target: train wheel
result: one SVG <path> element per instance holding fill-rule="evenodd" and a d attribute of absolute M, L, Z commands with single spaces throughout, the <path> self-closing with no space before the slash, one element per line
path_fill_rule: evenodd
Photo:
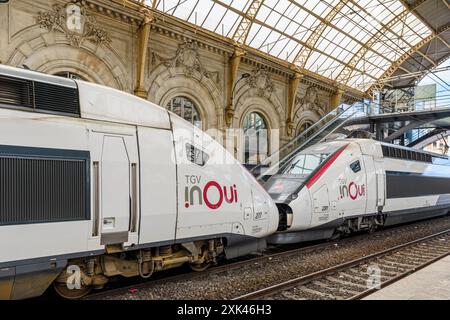
<path fill-rule="evenodd" d="M 190 266 L 193 271 L 200 272 L 205 271 L 207 269 L 211 266 L 211 262 L 203 262 L 205 263 L 197 264 L 191 263 Z"/>
<path fill-rule="evenodd" d="M 90 293 L 92 289 L 92 286 L 83 286 L 79 289 L 70 289 L 68 288 L 66 283 L 56 282 L 54 282 L 53 287 L 57 294 L 62 297 L 66 299 L 73 300 L 80 299 L 84 297 Z"/>

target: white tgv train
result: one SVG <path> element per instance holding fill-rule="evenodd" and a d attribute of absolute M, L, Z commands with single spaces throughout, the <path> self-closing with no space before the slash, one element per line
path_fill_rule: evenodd
<path fill-rule="evenodd" d="M 285 230 L 269 237 L 268 243 L 290 243 L 330 238 L 334 235 L 365 230 L 372 230 L 380 226 L 387 226 L 447 214 L 450 208 L 450 162 L 448 157 L 390 144 L 383 143 L 368 139 L 343 139 L 330 142 L 320 143 L 304 150 L 294 157 L 266 182 L 264 186 L 282 212 L 280 224 L 285 226 Z"/>
<path fill-rule="evenodd" d="M 149 277 L 153 272 L 190 263 L 194 270 L 203 270 L 219 256 L 234 257 L 265 247 L 265 237 L 277 231 L 279 218 L 275 203 L 248 171 L 244 168 L 212 138 L 182 119 L 162 108 L 134 96 L 105 87 L 0 65 L 0 299 L 16 299 L 40 296 L 53 282 L 58 293 L 69 298 L 82 297 L 92 288 L 100 288 L 113 276 L 136 276 Z"/>

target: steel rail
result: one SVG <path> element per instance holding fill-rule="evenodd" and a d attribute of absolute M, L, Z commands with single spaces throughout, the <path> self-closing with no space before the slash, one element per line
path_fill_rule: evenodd
<path fill-rule="evenodd" d="M 448 229 L 443 231 L 390 248 L 361 258 L 356 259 L 322 270 L 303 276 L 299 277 L 262 289 L 234 298 L 233 300 L 250 300 L 266 298 L 273 295 L 295 287 L 299 287 L 325 277 L 336 273 L 340 271 L 347 270 L 353 267 L 358 266 L 380 257 L 386 256 L 396 251 L 410 247 L 424 241 L 429 241 L 446 234 L 450 236 L 450 229 Z M 388 280 L 382 283 L 385 286 L 394 282 L 396 277 L 398 280 L 414 271 L 424 267 L 450 254 L 450 247 L 447 252 L 431 259 L 417 267 L 411 268 L 399 275 Z M 371 293 L 376 289 L 372 288 L 351 297 L 350 299 L 359 299 Z"/>
<path fill-rule="evenodd" d="M 410 229 L 415 229 L 418 225 L 434 223 L 447 219 L 447 217 L 415 222 L 410 224 L 393 227 L 386 229 L 381 229 L 375 233 L 369 234 L 365 233 L 351 236 L 334 241 L 323 242 L 316 244 L 290 249 L 279 248 L 269 249 L 269 253 L 264 253 L 258 257 L 254 257 L 239 261 L 226 263 L 213 267 L 202 272 L 197 272 L 193 271 L 169 276 L 164 276 L 160 278 L 151 278 L 145 281 L 110 289 L 101 290 L 90 294 L 82 299 L 84 300 L 92 300 L 99 299 L 110 296 L 125 294 L 132 289 L 144 289 L 168 282 L 172 282 L 196 279 L 210 275 L 237 269 L 256 263 L 267 261 L 280 257 L 287 257 L 298 254 L 303 254 L 334 247 L 337 245 L 342 245 L 347 243 L 356 242 L 359 240 L 364 239 L 372 235 L 382 234 L 389 235 L 404 231 Z M 273 251 L 282 249 L 279 253 Z"/>

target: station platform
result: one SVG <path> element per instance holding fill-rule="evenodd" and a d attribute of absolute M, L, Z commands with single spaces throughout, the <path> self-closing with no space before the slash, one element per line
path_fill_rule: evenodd
<path fill-rule="evenodd" d="M 450 256 L 447 256 L 436 262 L 400 280 L 364 298 L 363 300 L 450 300 Z"/>

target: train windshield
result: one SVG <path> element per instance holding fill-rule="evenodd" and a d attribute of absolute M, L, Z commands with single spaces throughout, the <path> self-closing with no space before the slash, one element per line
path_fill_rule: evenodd
<path fill-rule="evenodd" d="M 312 173 L 329 155 L 328 153 L 322 153 L 320 154 L 300 154 L 296 156 L 286 168 L 284 168 L 280 174 L 287 175 L 308 175 Z"/>
<path fill-rule="evenodd" d="M 301 153 L 297 155 L 285 166 L 279 170 L 277 174 L 273 175 L 265 184 L 265 188 L 275 201 L 287 201 L 292 195 L 297 193 L 302 185 L 315 170 L 328 158 L 331 153 L 325 152 L 319 152 L 317 153 Z"/>

